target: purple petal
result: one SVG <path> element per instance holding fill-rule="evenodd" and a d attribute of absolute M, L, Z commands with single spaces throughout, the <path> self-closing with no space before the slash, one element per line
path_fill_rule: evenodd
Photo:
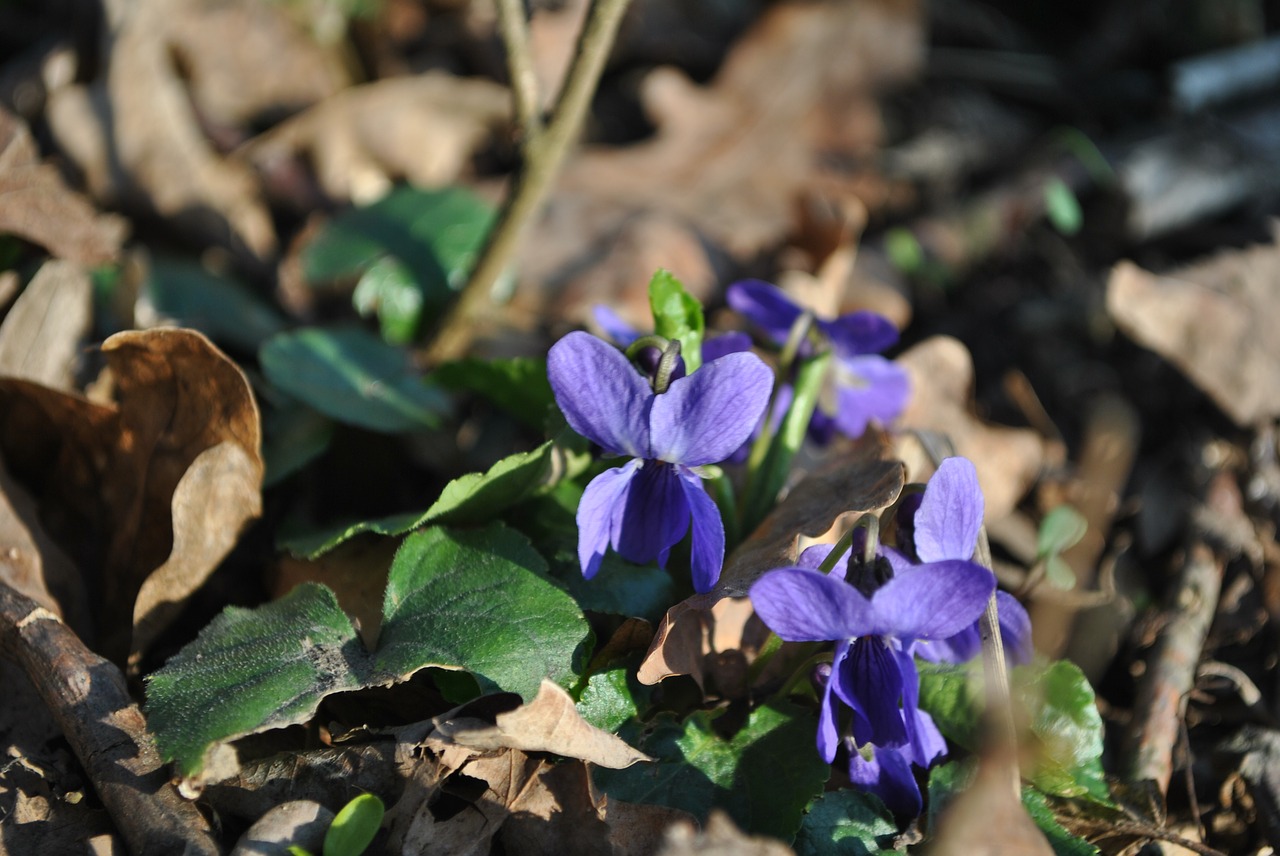
<path fill-rule="evenodd" d="M 824 687 L 819 714 L 819 724 L 817 734 L 817 747 L 822 758 L 828 763 L 834 761 L 840 742 L 837 725 L 837 702 L 833 695 L 834 676 L 847 656 L 850 647 L 848 641 L 840 641 L 835 648 L 831 672 Z"/>
<path fill-rule="evenodd" d="M 621 352 L 596 337 L 580 331 L 568 334 L 551 347 L 548 356 L 548 377 L 558 404 L 575 431 L 612 453 L 644 458 L 649 457 L 650 438 L 649 423 L 654 396 L 645 378 L 640 375 Z"/>
<path fill-rule="evenodd" d="M 906 407 L 910 397 L 910 380 L 906 371 L 895 363 L 877 355 L 839 358 L 832 364 L 835 378 L 837 407 L 834 419 L 840 431 L 850 437 L 862 436 L 871 420 L 885 425 L 896 419 Z"/>
<path fill-rule="evenodd" d="M 690 520 L 690 509 L 681 480 L 673 466 L 650 460 L 644 462 L 634 477 L 627 495 L 618 530 L 613 543 L 618 553 L 631 562 L 646 564 L 657 560 L 660 566 L 665 566 L 666 554 L 688 531 Z"/>
<path fill-rule="evenodd" d="M 1022 665 L 1030 662 L 1034 654 L 1030 620 L 1028 613 L 1019 601 L 1009 593 L 999 590 L 996 595 L 1000 631 L 1006 658 L 1010 665 Z"/>
<path fill-rule="evenodd" d="M 917 817 L 922 809 L 922 797 L 909 761 L 904 754 L 896 749 L 887 747 L 871 747 L 872 755 L 870 759 L 863 758 L 858 751 L 851 751 L 848 774 L 851 781 L 855 786 L 875 794 L 896 815 L 903 817 Z"/>
<path fill-rule="evenodd" d="M 779 288 L 767 282 L 752 279 L 733 283 L 727 290 L 726 299 L 729 306 L 747 318 L 762 330 L 768 338 L 779 344 L 785 343 L 795 321 L 803 312 L 802 308 L 794 302 Z"/>
<path fill-rule="evenodd" d="M 871 311 L 859 311 L 844 315 L 832 321 L 820 321 L 819 326 L 832 342 L 837 354 L 850 357 L 867 354 L 875 354 L 890 348 L 898 341 L 899 335 L 895 326 L 885 317 Z"/>
<path fill-rule="evenodd" d="M 797 566 L 803 568 L 814 570 L 818 570 L 822 562 L 826 560 L 834 548 L 834 544 L 816 544 L 805 549 L 797 559 Z M 836 568 L 841 570 L 840 577 L 844 576 L 842 566 L 847 566 L 847 557 L 837 562 Z"/>
<path fill-rule="evenodd" d="M 718 580 L 723 562 L 725 545 L 725 533 L 719 509 L 703 487 L 701 479 L 689 469 L 679 467 L 680 483 L 692 515 L 691 561 L 692 579 L 695 591 L 702 593 L 710 591 Z"/>
<path fill-rule="evenodd" d="M 981 651 L 981 639 L 979 626 L 976 622 L 959 632 L 945 639 L 937 640 L 922 640 L 916 644 L 915 653 L 921 658 L 931 662 L 966 663 Z"/>
<path fill-rule="evenodd" d="M 629 487 L 641 464 L 637 459 L 622 467 L 608 470 L 595 477 L 587 486 L 579 503 L 576 519 L 579 531 L 578 555 L 584 577 L 590 579 L 597 573 L 610 542 L 615 542 Z"/>
<path fill-rule="evenodd" d="M 943 460 L 935 474 L 927 484 L 920 507 L 915 517 L 915 544 L 918 557 L 924 562 L 934 562 L 946 559 L 969 560 L 973 555 L 984 516 L 984 503 L 975 468 L 969 460 L 961 457 L 952 457 Z"/>
<path fill-rule="evenodd" d="M 871 602 L 846 583 L 815 571 L 794 567 L 789 567 L 768 572 L 753 584 L 749 592 L 754 608 L 766 625 L 785 641 L 818 641 L 843 640 L 861 635 L 872 622 Z"/>
<path fill-rule="evenodd" d="M 731 353 L 747 352 L 751 350 L 751 338 L 745 333 L 733 331 L 721 334 L 706 340 L 702 343 L 701 353 L 703 364 L 707 363 Z"/>
<path fill-rule="evenodd" d="M 945 742 L 929 714 L 919 710 L 919 676 L 911 652 L 898 648 L 894 653 L 903 676 L 902 717 L 907 731 L 910 756 L 920 766 L 926 767 L 946 749 Z"/>
<path fill-rule="evenodd" d="M 915 566 L 892 578 L 873 595 L 872 601 L 877 624 L 873 632 L 908 639 L 942 639 L 953 635 L 968 626 L 980 616 L 995 587 L 994 575 L 987 569 L 969 561 L 946 561 Z"/>
<path fill-rule="evenodd" d="M 611 339 L 624 349 L 638 339 L 641 334 L 636 328 L 629 324 L 610 308 L 602 304 L 597 304 L 592 310 L 594 319 L 598 327 Z"/>
<path fill-rule="evenodd" d="M 900 706 L 905 681 L 918 682 L 918 674 L 909 655 L 905 658 L 909 668 L 904 672 L 903 661 L 883 639 L 876 637 L 860 637 L 853 642 L 847 668 L 833 672 L 836 693 L 854 712 L 853 735 L 858 744 L 873 743 L 879 746 L 897 746 L 906 744 L 909 739 Z"/>
<path fill-rule="evenodd" d="M 650 417 L 651 457 L 688 466 L 716 463 L 727 459 L 751 435 L 768 403 L 773 381 L 772 371 L 753 353 L 736 353 L 727 355 L 707 364 L 691 375 L 672 382 L 667 392 L 655 397 Z"/>

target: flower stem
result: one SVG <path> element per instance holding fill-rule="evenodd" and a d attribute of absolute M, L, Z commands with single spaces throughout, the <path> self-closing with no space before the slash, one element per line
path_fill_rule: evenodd
<path fill-rule="evenodd" d="M 475 334 L 475 323 L 490 302 L 493 288 L 516 251 L 521 233 L 542 204 L 574 138 L 579 131 L 628 4 L 630 0 L 593 0 L 577 44 L 577 51 L 548 123 L 520 128 L 522 162 L 514 177 L 511 192 L 461 293 L 441 323 L 436 336 L 424 353 L 425 362 L 432 365 L 461 357 L 471 345 Z M 503 22 L 502 35 L 508 40 L 509 66 L 513 75 L 513 96 L 518 120 L 526 121 L 538 111 L 532 106 L 524 61 L 511 55 L 527 51 L 527 26 Z M 504 17 L 516 14 L 517 1 L 504 12 Z"/>

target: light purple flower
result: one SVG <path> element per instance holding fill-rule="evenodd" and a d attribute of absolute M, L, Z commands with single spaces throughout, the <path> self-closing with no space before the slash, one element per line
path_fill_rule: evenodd
<path fill-rule="evenodd" d="M 905 408 L 910 395 L 910 381 L 905 369 L 878 354 L 898 342 L 898 332 L 887 319 L 873 312 L 858 311 L 830 320 L 814 317 L 816 331 L 830 342 L 835 355 L 825 389 L 810 425 L 810 437 L 820 443 L 829 441 L 833 429 L 855 438 L 862 435 L 871 421 L 886 424 L 897 418 Z M 793 326 L 804 310 L 777 287 L 759 280 L 747 280 L 731 285 L 726 293 L 729 305 L 749 319 L 778 345 L 785 343 Z M 800 346 L 799 355 L 808 356 L 814 349 L 810 338 Z"/>
<path fill-rule="evenodd" d="M 570 333 L 552 347 L 548 356 L 548 377 L 557 401 L 572 428 L 610 453 L 635 459 L 599 475 L 587 486 L 578 508 L 579 558 L 585 578 L 597 574 L 609 545 L 630 562 L 666 564 L 670 549 L 692 528 L 691 559 L 694 588 L 701 593 L 711 589 L 719 577 L 724 551 L 724 528 L 717 508 L 704 489 L 694 467 L 723 461 L 745 441 L 766 407 L 772 386 L 772 371 L 751 353 L 731 353 L 708 362 L 691 375 L 672 380 L 666 392 L 655 395 L 649 383 L 618 350 L 587 333 Z"/>
<path fill-rule="evenodd" d="M 906 543 L 899 545 L 914 553 L 922 563 L 970 559 L 974 553 L 984 514 L 984 500 L 973 464 L 965 458 L 954 457 L 943 460 L 927 486 L 917 508 L 904 508 L 899 531 L 907 534 Z M 1007 661 L 1014 665 L 1029 662 L 1032 655 L 1030 619 L 1021 604 L 1009 593 L 997 592 L 997 607 L 1001 633 Z M 936 662 L 966 663 L 981 651 L 980 626 L 975 622 L 948 639 L 920 642 L 913 653 L 924 659 Z M 894 563 L 911 561 L 900 552 L 887 551 Z"/>

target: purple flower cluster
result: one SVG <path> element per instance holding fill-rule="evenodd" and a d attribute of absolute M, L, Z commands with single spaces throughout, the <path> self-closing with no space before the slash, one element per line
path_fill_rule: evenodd
<path fill-rule="evenodd" d="M 768 404 L 774 374 L 755 354 L 738 352 L 713 358 L 689 376 L 674 371 L 668 387 L 660 394 L 620 351 L 587 333 L 570 333 L 552 347 L 548 356 L 548 377 L 557 401 L 571 427 L 609 454 L 633 458 L 625 465 L 604 471 L 588 484 L 578 507 L 579 558 L 585 578 L 597 574 L 609 546 L 632 562 L 665 565 L 671 548 L 692 528 L 691 560 L 694 589 L 709 592 L 719 578 L 725 547 L 725 531 L 718 509 L 703 487 L 696 467 L 726 460 L 748 438 Z"/>
<path fill-rule="evenodd" d="M 822 696 L 817 744 L 823 759 L 833 762 L 842 743 L 848 747 L 850 780 L 878 794 L 896 813 L 918 814 L 922 803 L 911 765 L 926 767 L 945 752 L 945 743 L 929 715 L 918 708 L 919 678 L 913 658 L 930 646 L 931 659 L 952 660 L 968 650 L 968 634 L 977 634 L 977 622 L 996 587 L 992 571 L 971 561 L 983 516 L 983 500 L 972 463 L 960 457 L 945 460 L 929 483 L 917 509 L 898 529 L 911 534 L 903 549 L 879 547 L 869 562 L 856 549 L 842 557 L 828 575 L 817 569 L 833 548 L 826 546 L 807 549 L 796 566 L 770 571 L 754 584 L 749 593 L 758 615 L 785 641 L 836 641 L 834 656 Z M 1022 657 L 1029 643 L 1029 621 L 1016 600 L 1000 600 L 1001 612 L 1010 603 L 1008 624 L 1002 614 L 1002 630 L 1011 651 Z M 844 729 L 837 700 L 850 710 Z"/>
<path fill-rule="evenodd" d="M 813 317 L 813 326 L 817 335 L 827 340 L 836 355 L 826 388 L 810 425 L 810 437 L 825 443 L 835 430 L 852 437 L 862 436 L 871 421 L 887 424 L 899 417 L 910 396 L 910 381 L 904 369 L 878 354 L 897 343 L 898 332 L 889 320 L 873 312 L 858 311 L 830 320 Z M 805 310 L 774 285 L 758 280 L 746 280 L 731 285 L 726 293 L 729 305 L 759 327 L 766 336 L 780 346 L 786 342 Z M 810 336 L 800 344 L 798 355 L 804 357 L 812 353 L 814 345 Z"/>

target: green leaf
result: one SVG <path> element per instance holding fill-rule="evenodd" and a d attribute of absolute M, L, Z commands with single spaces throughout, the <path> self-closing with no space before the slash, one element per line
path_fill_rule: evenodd
<path fill-rule="evenodd" d="M 394 257 L 388 256 L 375 260 L 360 278 L 352 295 L 353 306 L 362 317 L 377 316 L 382 337 L 388 344 L 401 345 L 410 343 L 416 335 L 422 320 L 425 298 L 421 287 L 407 267 Z"/>
<path fill-rule="evenodd" d="M 1045 557 L 1063 552 L 1078 543 L 1087 532 L 1087 520 L 1070 505 L 1063 504 L 1052 509 L 1042 520 L 1039 528 L 1037 542 L 1037 556 Z"/>
<path fill-rule="evenodd" d="M 1045 212 L 1051 224 L 1063 235 L 1070 236 L 1077 234 L 1083 225 L 1083 214 L 1075 194 L 1060 178 L 1052 177 L 1045 183 L 1043 194 Z"/>
<path fill-rule="evenodd" d="M 1023 805 L 1036 824 L 1046 836 L 1057 856 L 1098 856 L 1100 850 L 1089 842 L 1070 834 L 1057 820 L 1045 796 L 1031 787 L 1023 787 L 1021 792 Z"/>
<path fill-rule="evenodd" d="M 281 539 L 279 546 L 298 556 L 314 559 L 359 534 L 372 533 L 388 536 L 397 536 L 433 523 L 463 525 L 487 522 L 510 507 L 550 489 L 563 479 L 573 477 L 587 464 L 586 456 L 570 452 L 553 441 L 547 441 L 532 451 L 514 454 L 500 460 L 484 473 L 469 473 L 448 483 L 436 501 L 426 511 L 412 511 L 369 520 L 346 523 Z"/>
<path fill-rule="evenodd" d="M 976 761 L 972 757 L 963 761 L 951 761 L 932 768 L 929 772 L 927 784 L 927 828 L 936 831 L 942 818 L 953 799 L 970 786 L 976 777 L 977 769 Z"/>
<path fill-rule="evenodd" d="M 574 658 L 589 640 L 590 630 L 573 599 L 545 579 L 546 564 L 523 535 L 498 523 L 482 529 L 456 532 L 435 528 L 409 535 L 397 553 L 389 573 L 376 661 L 379 670 L 387 676 L 406 677 L 424 666 L 461 667 L 503 689 L 532 700 L 544 676 L 566 687 L 574 683 Z"/>
<path fill-rule="evenodd" d="M 259 357 L 264 373 L 274 385 L 334 420 L 385 433 L 398 433 L 438 427 L 449 402 L 441 391 L 424 382 L 410 367 L 406 353 L 357 328 L 326 329 L 309 328 L 274 336 L 261 347 Z"/>
<path fill-rule="evenodd" d="M 1100 762 L 1103 744 L 1103 726 L 1092 689 L 1078 667 L 1068 661 L 1038 662 L 1014 668 L 1010 674 L 1012 699 L 1030 725 L 1030 734 L 1036 743 L 1034 758 L 1024 766 L 1024 775 L 1042 792 L 1065 797 L 1087 797 L 1103 805 L 1112 805 Z M 920 706 L 931 714 L 940 731 L 951 740 L 974 752 L 980 747 L 979 715 L 982 697 L 981 668 L 976 662 L 961 666 L 917 662 L 921 678 Z"/>
<path fill-rule="evenodd" d="M 811 712 L 788 705 L 772 705 L 752 711 L 745 725 L 728 741 L 715 733 L 709 713 L 697 711 L 682 724 L 667 715 L 658 718 L 641 744 L 633 726 L 623 727 L 620 737 L 657 759 L 657 763 L 634 766 L 625 770 L 595 770 L 596 784 L 614 799 L 680 808 L 704 819 L 712 808 L 723 808 L 744 831 L 791 840 L 799 828 L 804 807 L 822 791 L 831 769 L 817 754 L 815 743 L 816 718 Z"/>
<path fill-rule="evenodd" d="M 335 216 L 301 252 L 303 276 L 311 285 L 322 286 L 356 281 L 380 259 L 393 258 L 415 282 L 427 306 L 441 306 L 463 283 L 493 222 L 494 213 L 490 206 L 465 189 L 422 190 L 407 186 L 398 188 L 370 206 L 348 209 Z"/>
<path fill-rule="evenodd" d="M 156 258 L 151 263 L 143 292 L 156 315 L 201 331 L 217 342 L 253 352 L 264 340 L 284 330 L 284 321 L 273 308 L 241 283 L 210 272 L 197 263 L 175 259 Z"/>
<path fill-rule="evenodd" d="M 1044 559 L 1046 578 L 1053 587 L 1064 591 L 1076 588 L 1077 580 L 1074 572 L 1060 555 L 1053 554 Z"/>
<path fill-rule="evenodd" d="M 887 231 L 885 235 L 885 250 L 892 265 L 904 273 L 910 274 L 920 271 L 925 263 L 924 251 L 918 240 L 912 232 L 904 228 L 898 227 Z"/>
<path fill-rule="evenodd" d="M 382 823 L 385 813 L 385 806 L 376 795 L 365 793 L 352 799 L 338 812 L 326 833 L 323 845 L 323 856 L 360 856 L 372 842 Z"/>
<path fill-rule="evenodd" d="M 679 339 L 681 343 L 681 354 L 688 372 L 693 373 L 701 364 L 701 347 L 705 330 L 705 321 L 701 305 L 672 273 L 664 269 L 659 269 L 652 278 L 649 287 L 650 304 L 654 320 L 654 333 L 669 340 Z"/>
<path fill-rule="evenodd" d="M 1093 690 L 1079 668 L 1069 661 L 1056 661 L 1046 666 L 1034 664 L 1013 669 L 1013 694 L 1032 715 L 1030 730 L 1040 744 L 1029 778 L 1036 787 L 1047 794 L 1069 797 L 1086 796 L 1105 805 L 1112 804 L 1100 761 L 1103 748 L 1103 726 Z"/>
<path fill-rule="evenodd" d="M 794 845 L 797 856 L 892 856 L 896 851 L 881 848 L 877 843 L 877 838 L 895 835 L 898 830 L 891 814 L 876 796 L 861 791 L 846 789 L 823 794 L 813 802 L 802 820 Z"/>
<path fill-rule="evenodd" d="M 409 536 L 397 553 L 389 573 L 379 648 L 369 655 L 330 589 L 308 582 L 279 600 L 253 610 L 230 607 L 147 681 L 149 723 L 164 758 L 176 760 L 183 775 L 195 775 L 204 766 L 206 751 L 215 743 L 269 729 L 308 721 L 324 697 L 336 692 L 389 684 L 428 666 L 469 671 L 485 684 L 533 698 L 544 676 L 566 686 L 574 683 L 574 661 L 585 660 L 591 630 L 571 598 L 544 578 L 546 565 L 524 536 L 498 523 L 482 529 L 456 532 L 436 528 Z"/>
<path fill-rule="evenodd" d="M 576 706 L 578 711 L 591 725 L 611 733 L 637 715 L 637 704 L 628 683 L 628 670 L 622 667 L 592 674 Z"/>
<path fill-rule="evenodd" d="M 547 375 L 545 358 L 521 358 L 486 360 L 468 359 L 442 364 L 431 377 L 448 389 L 472 391 L 479 394 L 532 429 L 542 430 L 548 410 L 554 405 L 554 397 Z"/>
<path fill-rule="evenodd" d="M 358 670 L 368 668 L 369 656 L 359 641 L 352 625 L 329 588 L 305 582 L 281 599 L 253 610 L 230 606 L 162 668 L 147 679 L 148 723 L 163 757 L 177 760 L 180 772 L 190 777 L 203 767 L 205 750 L 217 741 L 228 740 L 269 728 L 277 728 L 309 721 L 325 695 L 361 687 Z"/>

